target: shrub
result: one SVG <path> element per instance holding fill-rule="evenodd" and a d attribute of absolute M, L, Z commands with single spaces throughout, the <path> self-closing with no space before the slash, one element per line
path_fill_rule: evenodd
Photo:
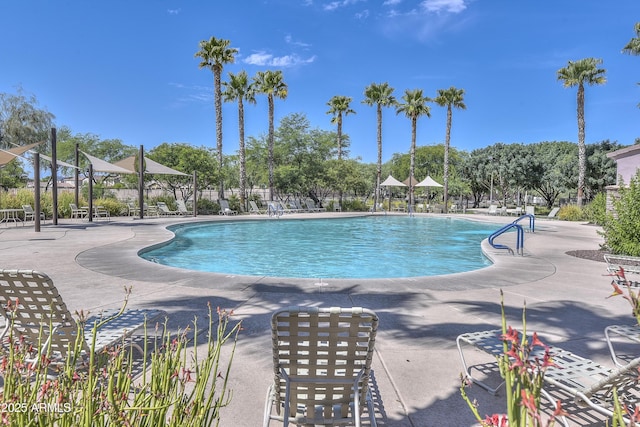
<path fill-rule="evenodd" d="M 566 221 L 579 221 L 583 220 L 583 214 L 582 210 L 579 206 L 575 205 L 566 205 L 562 206 L 558 212 L 558 219 Z"/>
<path fill-rule="evenodd" d="M 218 214 L 220 210 L 220 207 L 218 203 L 210 200 L 201 198 L 197 202 L 197 213 L 200 214 L 209 215 L 214 214 Z"/>
<path fill-rule="evenodd" d="M 345 200 L 343 201 L 343 205 L 342 207 L 343 211 L 356 211 L 360 212 L 364 211 L 368 211 L 371 209 L 370 208 L 366 203 L 362 201 L 357 199 L 352 199 L 354 200 Z"/>
<path fill-rule="evenodd" d="M 70 426 L 211 426 L 220 422 L 220 409 L 230 403 L 231 397 L 228 387 L 231 366 L 241 324 L 230 325 L 230 313 L 218 309 L 217 317 L 210 307 L 203 335 L 195 318 L 191 328 L 170 333 L 166 323 L 160 329 L 161 335 L 150 344 L 145 332 L 144 356 L 141 361 L 132 358 L 132 348 L 123 343 L 98 354 L 92 344 L 88 355 L 67 358 L 52 377 L 50 361 L 54 355 L 48 354 L 36 364 L 26 362 L 32 353 L 31 345 L 10 333 L 10 341 L 16 344 L 0 349 L 0 372 L 3 378 L 3 408 L 0 414 L 3 424 L 19 426 L 33 425 L 65 427 Z M 78 330 L 78 339 L 70 354 L 81 355 L 83 328 L 81 319 Z M 95 331 L 101 324 L 94 328 L 89 342 L 95 343 Z M 202 335 L 205 342 L 197 342 Z M 188 339 L 187 334 L 192 334 L 194 339 Z M 109 317 L 103 324 L 114 319 Z"/>
<path fill-rule="evenodd" d="M 110 216 L 117 216 L 122 214 L 123 212 L 128 211 L 128 207 L 123 203 L 116 199 L 110 198 L 103 198 L 94 200 L 93 205 L 96 206 L 102 206 L 109 211 Z"/>
<path fill-rule="evenodd" d="M 583 211 L 584 219 L 585 219 L 594 224 L 600 225 L 604 225 L 606 218 L 606 193 L 600 191 L 588 205 L 584 207 Z"/>
<path fill-rule="evenodd" d="M 616 254 L 620 254 L 632 256 L 640 256 L 640 171 L 631 180 L 628 187 L 621 186 L 619 192 L 620 198 L 613 203 L 614 207 L 614 214 L 606 214 L 606 219 L 603 225 L 605 243 L 606 247 Z"/>

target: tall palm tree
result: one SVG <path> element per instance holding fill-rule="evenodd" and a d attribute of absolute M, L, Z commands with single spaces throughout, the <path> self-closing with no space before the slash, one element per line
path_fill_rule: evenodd
<path fill-rule="evenodd" d="M 576 61 L 569 61 L 567 66 L 557 71 L 557 79 L 563 81 L 564 88 L 577 86 L 577 111 L 578 133 L 578 146 L 579 168 L 578 179 L 577 202 L 578 206 L 582 206 L 583 202 L 585 184 L 586 168 L 585 125 L 584 110 L 584 84 L 598 85 L 606 83 L 605 75 L 606 70 L 598 67 L 603 61 L 600 59 L 590 58 L 587 58 Z"/>
<path fill-rule="evenodd" d="M 448 213 L 448 191 L 449 169 L 449 158 L 450 138 L 452 119 L 452 108 L 466 109 L 466 106 L 464 102 L 464 89 L 457 89 L 452 86 L 448 89 L 438 89 L 438 96 L 433 100 L 440 106 L 447 107 L 447 117 L 446 134 L 444 152 L 444 172 L 443 177 L 444 183 L 443 187 L 444 193 L 444 212 Z"/>
<path fill-rule="evenodd" d="M 629 42 L 623 49 L 623 53 L 626 53 L 634 55 L 640 55 L 640 22 L 637 22 L 634 27 L 636 33 L 636 37 L 632 38 Z"/>
<path fill-rule="evenodd" d="M 413 205 L 413 196 L 415 161 L 416 135 L 417 131 L 417 119 L 424 115 L 431 118 L 430 111 L 430 107 L 425 103 L 433 101 L 428 97 L 424 96 L 421 89 L 405 90 L 402 100 L 397 106 L 396 111 L 397 114 L 403 113 L 411 120 L 412 130 L 410 156 L 409 191 L 409 209 L 412 213 Z"/>
<path fill-rule="evenodd" d="M 267 94 L 268 100 L 269 128 L 268 135 L 268 157 L 269 179 L 269 196 L 272 201 L 274 198 L 274 98 L 286 99 L 288 92 L 288 87 L 284 81 L 282 71 L 274 71 L 258 72 L 253 79 L 254 88 L 257 93 Z"/>
<path fill-rule="evenodd" d="M 245 144 L 244 101 L 254 104 L 256 103 L 253 85 L 249 83 L 248 75 L 244 70 L 237 74 L 229 73 L 229 82 L 223 82 L 224 87 L 223 96 L 225 102 L 232 102 L 237 101 L 238 105 L 239 146 L 240 174 L 240 201 L 245 210 L 247 209 L 246 202 L 246 167 Z"/>
<path fill-rule="evenodd" d="M 351 97 L 337 95 L 333 97 L 326 103 L 330 107 L 327 113 L 332 115 L 331 123 L 337 125 L 337 133 L 338 161 L 339 167 L 341 166 L 343 145 L 342 138 L 342 132 L 343 116 L 357 113 L 350 106 L 352 99 Z M 341 187 L 339 190 L 339 197 L 338 204 L 341 211 L 342 208 L 342 199 L 343 193 Z"/>
<path fill-rule="evenodd" d="M 635 27 L 636 37 L 632 38 L 627 45 L 623 48 L 622 52 L 633 55 L 640 55 L 640 22 L 636 22 Z M 638 106 L 640 109 L 640 102 Z"/>
<path fill-rule="evenodd" d="M 219 198 L 224 198 L 224 183 L 222 178 L 223 164 L 223 156 L 222 147 L 223 143 L 222 122 L 222 105 L 221 78 L 224 64 L 234 63 L 234 57 L 238 50 L 234 48 L 229 47 L 231 41 L 223 39 L 218 39 L 212 36 L 209 40 L 204 40 L 199 43 L 200 50 L 194 56 L 202 58 L 198 68 L 210 68 L 214 75 L 214 98 L 216 121 L 216 137 L 219 168 L 218 172 L 219 178 Z"/>
<path fill-rule="evenodd" d="M 378 151 L 376 177 L 376 185 L 373 210 L 375 212 L 379 202 L 381 177 L 382 171 L 382 107 L 396 106 L 397 102 L 393 94 L 394 89 L 385 82 L 380 84 L 372 83 L 364 91 L 365 98 L 362 102 L 370 106 L 376 105 L 377 121 L 377 143 Z"/>

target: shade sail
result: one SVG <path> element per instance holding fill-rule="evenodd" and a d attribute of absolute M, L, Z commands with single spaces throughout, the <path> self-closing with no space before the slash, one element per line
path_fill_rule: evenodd
<path fill-rule="evenodd" d="M 60 160 L 58 160 L 56 161 L 57 165 L 70 168 L 79 169 L 79 168 L 74 165 L 68 163 Z M 46 155 L 40 154 L 40 157 L 52 163 L 53 161 L 54 160 L 50 157 Z"/>
<path fill-rule="evenodd" d="M 152 174 L 179 175 L 185 176 L 189 176 L 188 174 L 178 171 L 163 165 L 152 160 L 144 156 L 145 164 L 145 173 Z M 130 171 L 129 173 L 137 173 L 135 169 L 135 162 L 136 156 L 131 156 L 115 163 L 116 166 L 122 167 Z"/>
<path fill-rule="evenodd" d="M 390 175 L 389 174 L 388 178 L 383 181 L 380 185 L 383 186 L 406 186 L 405 184 L 399 181 L 395 178 Z"/>
<path fill-rule="evenodd" d="M 420 187 L 441 187 L 443 186 L 434 180 L 429 176 L 427 176 L 424 180 L 415 185 L 415 186 Z"/>
<path fill-rule="evenodd" d="M 411 185 L 415 187 L 418 181 L 417 180 L 415 177 L 411 177 Z M 407 186 L 409 186 L 410 183 L 410 179 L 408 178 L 403 181 L 403 183 Z"/>
<path fill-rule="evenodd" d="M 35 143 L 29 144 L 23 146 L 13 147 L 6 150 L 0 148 L 0 167 L 5 165 L 16 158 L 16 157 L 20 156 L 29 150 L 41 144 L 43 142 L 39 142 Z"/>
<path fill-rule="evenodd" d="M 84 152 L 82 152 L 87 158 L 92 165 L 94 171 L 110 173 L 121 174 L 119 173 L 130 174 L 135 173 L 135 171 L 131 171 L 122 167 L 115 165 L 95 157 L 88 154 Z"/>

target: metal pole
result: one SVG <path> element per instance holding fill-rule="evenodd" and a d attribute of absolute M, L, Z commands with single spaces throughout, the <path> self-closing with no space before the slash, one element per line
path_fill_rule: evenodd
<path fill-rule="evenodd" d="M 193 212 L 193 217 L 197 217 L 197 190 L 198 192 L 197 185 L 197 173 L 194 169 L 193 174 L 193 204 L 192 208 Z"/>
<path fill-rule="evenodd" d="M 144 149 L 141 144 L 139 149 L 138 168 L 138 189 L 139 193 L 138 197 L 139 209 L 139 218 L 142 219 L 144 218 L 144 157 Z"/>
<path fill-rule="evenodd" d="M 41 232 L 40 225 L 41 200 L 40 177 L 40 157 L 39 153 L 35 152 L 34 155 L 34 202 L 35 206 L 34 208 L 35 212 L 34 217 L 34 232 Z"/>
<path fill-rule="evenodd" d="M 79 143 L 75 143 L 75 161 L 74 182 L 75 189 L 74 192 L 74 202 L 76 206 L 80 206 L 79 201 Z"/>
<path fill-rule="evenodd" d="M 89 167 L 89 186 L 88 190 L 89 194 L 88 199 L 88 222 L 92 222 L 93 216 L 93 166 L 90 162 Z"/>
<path fill-rule="evenodd" d="M 52 196 L 53 214 L 52 221 L 53 225 L 58 225 L 58 190 L 57 167 L 57 137 L 56 128 L 51 128 L 51 142 L 52 154 L 51 156 L 52 160 L 51 164 L 52 178 Z M 38 211 L 35 215 L 39 216 Z"/>

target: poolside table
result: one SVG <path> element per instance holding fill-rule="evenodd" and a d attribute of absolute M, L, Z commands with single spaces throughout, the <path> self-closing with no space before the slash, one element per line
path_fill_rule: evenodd
<path fill-rule="evenodd" d="M 12 221 L 17 227 L 18 221 L 24 226 L 24 223 L 22 219 L 18 214 L 24 212 L 23 209 L 1 209 L 0 212 L 2 216 L 0 219 L 0 224 L 3 223 L 7 224 Z"/>

